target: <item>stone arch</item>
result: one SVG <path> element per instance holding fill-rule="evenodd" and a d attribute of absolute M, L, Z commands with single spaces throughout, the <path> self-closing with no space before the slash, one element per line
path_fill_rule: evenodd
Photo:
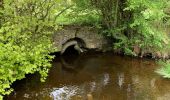
<path fill-rule="evenodd" d="M 70 39 L 63 44 L 62 43 L 62 48 L 60 54 L 62 55 L 67 49 L 68 48 L 71 46 L 74 46 L 74 49 L 78 51 L 80 53 L 84 52 L 86 47 L 86 44 L 83 39 L 79 38 L 73 38 L 71 39 Z"/>

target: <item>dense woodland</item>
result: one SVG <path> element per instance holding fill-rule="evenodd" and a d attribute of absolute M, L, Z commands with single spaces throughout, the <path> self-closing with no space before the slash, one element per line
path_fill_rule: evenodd
<path fill-rule="evenodd" d="M 125 54 L 126 55 L 142 57 L 150 55 L 153 58 L 157 58 L 168 59 L 170 54 L 169 50 L 170 50 L 169 38 L 170 28 L 170 9 L 169 11 L 170 4 L 170 0 L 0 0 L 0 100 L 2 100 L 4 96 L 9 94 L 14 90 L 9 87 L 17 80 L 24 79 L 26 74 L 32 74 L 38 72 L 41 76 L 41 81 L 45 81 L 50 67 L 51 67 L 50 61 L 55 57 L 49 54 L 58 50 L 51 45 L 53 45 L 51 37 L 56 30 L 60 29 L 64 25 L 86 25 L 98 28 L 103 35 L 110 37 L 115 41 L 113 45 L 113 51 Z M 167 59 L 167 61 L 161 61 L 159 62 L 163 67 L 157 70 L 156 72 L 162 75 L 166 78 L 170 78 L 170 64 Z"/>

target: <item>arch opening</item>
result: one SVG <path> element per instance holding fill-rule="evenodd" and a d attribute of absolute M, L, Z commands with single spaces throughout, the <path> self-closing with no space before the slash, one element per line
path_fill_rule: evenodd
<path fill-rule="evenodd" d="M 78 55 L 79 53 L 79 51 L 75 50 L 74 46 L 76 45 L 72 45 L 66 48 L 66 50 L 61 54 L 64 55 Z"/>
<path fill-rule="evenodd" d="M 62 45 L 62 49 L 60 53 L 62 55 L 66 55 L 79 54 L 85 51 L 86 47 L 86 45 L 84 41 L 82 39 L 78 38 L 74 38 L 72 39 L 71 39 L 66 42 Z"/>

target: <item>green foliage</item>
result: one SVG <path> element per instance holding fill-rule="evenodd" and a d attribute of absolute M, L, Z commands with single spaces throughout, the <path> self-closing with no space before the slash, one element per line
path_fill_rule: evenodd
<path fill-rule="evenodd" d="M 84 9 L 77 9 L 77 7 L 75 6 L 65 12 L 57 18 L 56 22 L 59 24 L 68 25 L 72 24 L 79 25 L 94 25 L 101 21 L 99 14 L 98 16 L 98 12 L 96 10 Z"/>
<path fill-rule="evenodd" d="M 64 25 L 76 24 L 77 25 L 97 25 L 101 20 L 100 12 L 91 5 L 90 0 L 72 0 L 72 2 L 66 5 L 63 5 L 62 10 L 63 13 L 57 18 L 56 23 Z"/>
<path fill-rule="evenodd" d="M 125 35 L 128 39 L 123 38 L 123 39 L 121 40 L 125 42 L 117 43 L 120 45 L 115 44 L 116 47 L 119 48 L 126 50 L 127 48 L 132 50 L 134 45 L 136 45 L 140 47 L 141 49 L 146 50 L 150 50 L 151 52 L 158 51 L 162 50 L 168 43 L 169 42 L 168 33 L 163 30 L 166 30 L 165 24 L 164 20 L 167 19 L 167 21 L 169 16 L 164 11 L 167 6 L 167 0 L 127 0 L 127 6 L 124 10 L 124 12 L 129 12 L 130 15 L 131 13 L 131 18 L 128 20 L 131 20 L 127 23 L 124 23 L 126 33 L 127 32 L 129 32 Z M 125 44 L 127 45 L 128 43 L 128 46 L 124 46 Z"/>
<path fill-rule="evenodd" d="M 15 0 L 4 0 L 3 3 L 2 7 L 0 9 L 0 16 L 1 20 L 0 27 L 0 100 L 2 100 L 3 96 L 8 94 L 11 93 L 12 89 L 10 87 L 11 84 L 17 80 L 21 80 L 21 79 L 25 78 L 25 74 L 32 74 L 38 71 L 41 75 L 41 81 L 44 81 L 47 76 L 48 71 L 51 65 L 50 62 L 53 58 L 53 56 L 49 56 L 49 53 L 55 50 L 52 46 L 51 37 L 52 34 L 57 27 L 54 22 L 55 22 L 55 9 L 57 4 L 57 0 L 19 0 L 21 1 Z"/>
<path fill-rule="evenodd" d="M 170 78 L 170 62 L 168 61 L 163 61 L 159 62 L 159 65 L 163 67 L 159 69 L 156 71 L 156 72 L 161 75 L 165 78 Z"/>

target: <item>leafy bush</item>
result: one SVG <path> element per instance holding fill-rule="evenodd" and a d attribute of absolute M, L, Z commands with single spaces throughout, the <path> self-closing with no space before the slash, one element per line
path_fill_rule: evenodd
<path fill-rule="evenodd" d="M 11 93 L 12 89 L 10 87 L 11 84 L 17 80 L 21 80 L 21 79 L 25 78 L 25 74 L 32 74 L 36 72 L 38 72 L 42 75 L 41 81 L 44 81 L 47 76 L 48 71 L 51 65 L 50 62 L 52 60 L 53 56 L 49 56 L 49 53 L 55 50 L 52 46 L 51 37 L 52 33 L 53 33 L 57 26 L 54 22 L 55 22 L 55 15 L 54 17 L 55 9 L 57 4 L 56 0 L 4 0 L 3 3 L 1 1 L 0 14 L 1 21 L 0 26 L 0 100 L 2 100 L 3 96 L 8 94 Z"/>
<path fill-rule="evenodd" d="M 122 41 L 115 44 L 116 48 L 121 48 L 125 50 L 125 53 L 127 49 L 133 51 L 133 46 L 136 45 L 140 47 L 143 51 L 152 52 L 161 51 L 162 49 L 166 49 L 163 47 L 169 44 L 169 40 L 167 32 L 163 31 L 167 28 L 165 24 L 166 24 L 164 20 L 169 20 L 169 16 L 166 14 L 165 9 L 166 7 L 167 9 L 167 0 L 154 0 L 156 1 L 150 0 L 127 0 L 126 5 L 127 3 L 127 7 L 125 7 L 124 12 L 129 12 L 129 13 L 131 16 L 128 22 L 123 25 L 126 28 L 122 28 L 128 33 L 123 35 L 125 35 L 125 38 L 123 38 L 120 40 Z"/>

